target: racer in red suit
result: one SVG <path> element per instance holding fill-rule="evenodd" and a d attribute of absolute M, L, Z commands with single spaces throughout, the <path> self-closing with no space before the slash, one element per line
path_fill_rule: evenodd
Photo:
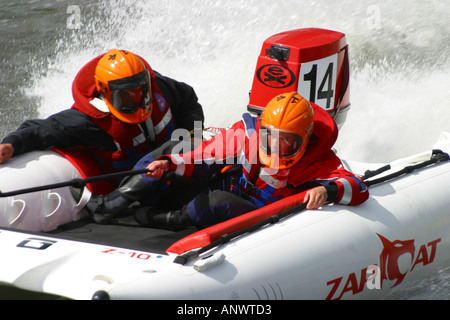
<path fill-rule="evenodd" d="M 174 154 L 163 156 L 146 166 L 150 171 L 148 176 L 158 178 L 168 170 L 187 177 L 207 177 L 219 172 L 230 163 L 240 164 L 242 169 L 229 190 L 208 190 L 200 194 L 180 210 L 163 214 L 153 215 L 152 210 L 140 211 L 141 220 L 153 226 L 170 226 L 181 229 L 187 225 L 207 226 L 223 221 L 278 200 L 305 190 L 309 190 L 306 195 L 307 209 L 317 209 L 327 201 L 348 205 L 358 205 L 367 200 L 369 191 L 361 179 L 345 169 L 340 160 L 331 149 L 337 138 L 337 126 L 328 113 L 318 106 L 308 102 L 296 93 L 292 92 L 275 97 L 267 106 L 260 119 L 244 113 L 243 119 L 192 151 L 181 155 Z M 272 138 L 278 130 L 278 145 L 271 144 L 267 137 L 272 133 Z M 271 146 L 273 152 L 268 152 Z M 145 156 L 141 162 L 145 162 Z"/>
<path fill-rule="evenodd" d="M 126 170 L 132 168 L 141 157 L 169 140 L 173 131 L 177 128 L 183 128 L 189 131 L 193 130 L 195 121 L 203 123 L 204 117 L 202 108 L 193 89 L 188 85 L 163 76 L 153 70 L 144 59 L 128 51 L 113 49 L 89 61 L 75 77 L 72 89 L 75 102 L 71 109 L 65 110 L 45 119 L 27 120 L 14 132 L 5 137 L 0 145 L 0 163 L 4 163 L 14 156 L 38 149 L 47 149 L 54 146 L 63 148 L 83 146 L 88 148 L 106 172 Z"/>
<path fill-rule="evenodd" d="M 296 93 L 294 92 L 276 96 L 266 107 L 261 117 L 244 114 L 243 119 L 190 152 L 166 154 L 156 158 L 155 153 L 145 156 L 137 163 L 136 168 L 147 168 L 149 172 L 144 179 L 147 185 L 146 192 L 140 192 L 140 202 L 153 207 L 138 209 L 135 214 L 136 221 L 143 225 L 181 229 L 191 225 L 203 227 L 224 221 L 302 191 L 308 190 L 306 194 L 307 209 L 317 209 L 327 201 L 349 205 L 357 205 L 363 203 L 368 197 L 368 189 L 362 180 L 344 168 L 340 160 L 331 149 L 337 137 L 337 127 L 330 115 L 317 105 L 311 104 Z M 223 184 L 206 185 L 200 190 L 192 184 L 183 188 L 189 195 L 182 200 L 186 203 L 175 210 L 159 213 L 155 206 L 161 208 L 159 199 L 167 193 L 171 202 L 175 202 L 182 193 L 172 193 L 180 184 L 171 182 L 165 172 L 172 171 L 179 175 L 207 182 L 209 177 L 219 173 L 231 165 L 240 170 Z M 100 217 L 109 217 L 102 222 L 109 222 L 113 216 L 125 208 L 122 201 L 119 206 L 116 198 L 109 196 L 97 198 L 88 203 L 87 210 L 101 223 Z M 131 189 L 133 194 L 137 194 L 137 189 Z"/>

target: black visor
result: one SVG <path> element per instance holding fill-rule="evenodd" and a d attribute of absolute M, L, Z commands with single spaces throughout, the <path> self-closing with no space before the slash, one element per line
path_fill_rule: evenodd
<path fill-rule="evenodd" d="M 303 139 L 298 135 L 293 133 L 285 132 L 278 130 L 262 127 L 260 133 L 260 144 L 263 151 L 269 156 L 273 153 L 278 153 L 279 158 L 288 158 L 296 155 L 299 151 L 303 143 Z"/>
<path fill-rule="evenodd" d="M 111 103 L 116 110 L 122 113 L 129 114 L 135 113 L 140 108 L 146 109 L 150 107 L 151 99 L 150 77 L 148 72 L 145 70 L 130 77 L 120 79 L 111 81 L 108 83 L 111 93 Z"/>

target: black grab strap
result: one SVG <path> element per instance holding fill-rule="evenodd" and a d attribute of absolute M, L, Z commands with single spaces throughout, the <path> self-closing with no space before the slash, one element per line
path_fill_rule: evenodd
<path fill-rule="evenodd" d="M 365 184 L 369 187 L 373 185 L 387 181 L 405 174 L 408 174 L 414 171 L 431 165 L 450 160 L 450 156 L 446 153 L 440 150 L 434 149 L 431 156 L 429 160 L 413 165 L 408 166 L 398 171 L 380 178 L 372 180 L 365 180 L 371 178 L 388 170 L 392 167 L 389 165 L 384 166 L 378 169 L 373 171 L 369 170 L 365 172 L 365 175 L 361 177 L 365 182 Z"/>
<path fill-rule="evenodd" d="M 33 187 L 13 191 L 5 192 L 0 192 L 0 197 L 8 197 L 28 193 L 58 188 L 72 186 L 72 187 L 81 188 L 85 186 L 86 184 L 98 181 L 111 179 L 115 179 L 127 176 L 146 173 L 149 170 L 145 169 L 137 169 L 133 170 L 106 174 L 98 176 L 89 177 L 84 179 L 79 178 L 75 178 L 67 181 L 51 184 Z"/>

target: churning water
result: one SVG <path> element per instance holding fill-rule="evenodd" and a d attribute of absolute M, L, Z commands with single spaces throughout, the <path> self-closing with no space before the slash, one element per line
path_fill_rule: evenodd
<path fill-rule="evenodd" d="M 74 76 L 83 65 L 95 56 L 112 48 L 126 49 L 144 56 L 157 71 L 193 86 L 205 111 L 207 125 L 227 126 L 239 120 L 246 107 L 257 60 L 263 41 L 273 34 L 297 28 L 316 27 L 336 30 L 345 33 L 350 47 L 351 73 L 351 109 L 335 146 L 343 159 L 377 162 L 387 162 L 419 152 L 430 150 L 442 131 L 450 131 L 450 2 L 446 0 L 375 0 L 370 2 L 357 0 L 286 0 L 280 1 L 258 0 L 110 0 L 106 1 L 82 0 L 10 0 L 0 2 L 0 44 L 2 51 L 0 58 L 0 139 L 26 119 L 46 116 L 72 106 L 71 86 Z M 450 291 L 449 272 L 442 269 L 437 277 L 404 294 L 401 298 L 446 298 Z"/>

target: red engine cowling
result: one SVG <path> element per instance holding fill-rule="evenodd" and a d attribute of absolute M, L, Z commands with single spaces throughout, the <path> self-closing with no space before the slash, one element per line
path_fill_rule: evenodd
<path fill-rule="evenodd" d="M 296 91 L 305 98 L 317 104 L 329 112 L 340 128 L 344 122 L 350 105 L 349 96 L 349 67 L 348 46 L 346 42 L 345 34 L 330 30 L 314 28 L 308 28 L 289 31 L 277 34 L 270 37 L 264 42 L 258 59 L 249 101 L 248 110 L 258 114 L 262 112 L 268 102 L 276 95 L 287 92 Z"/>

